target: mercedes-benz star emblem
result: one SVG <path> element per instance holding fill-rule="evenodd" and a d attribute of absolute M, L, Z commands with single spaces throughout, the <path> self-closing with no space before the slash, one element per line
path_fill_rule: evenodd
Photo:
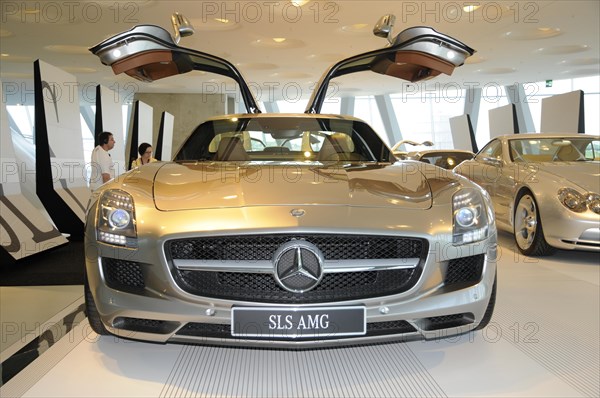
<path fill-rule="evenodd" d="M 303 209 L 294 209 L 290 211 L 290 213 L 291 215 L 298 218 L 304 216 L 305 214 L 305 210 Z"/>
<path fill-rule="evenodd" d="M 314 244 L 304 241 L 298 240 L 285 243 L 279 247 L 274 256 L 274 276 L 279 285 L 286 290 L 295 293 L 300 293 L 308 291 L 314 288 L 321 280 L 323 276 L 323 265 L 324 257 L 318 248 Z"/>

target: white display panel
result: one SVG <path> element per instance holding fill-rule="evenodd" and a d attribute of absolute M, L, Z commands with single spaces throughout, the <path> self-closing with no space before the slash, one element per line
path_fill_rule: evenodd
<path fill-rule="evenodd" d="M 0 159 L 2 179 L 0 185 L 0 244 L 2 249 L 15 260 L 23 258 L 69 242 L 62 235 L 36 207 L 22 194 L 21 181 L 24 177 L 24 165 L 19 163 L 16 158 L 8 122 L 8 116 L 5 104 L 2 103 L 0 115 Z M 2 89 L 0 84 L 0 98 L 2 95 Z"/>
<path fill-rule="evenodd" d="M 46 134 L 48 148 L 40 148 L 39 141 L 36 136 L 36 150 L 49 151 L 50 164 L 36 164 L 36 172 L 39 173 L 41 168 L 51 168 L 53 189 L 80 220 L 84 221 L 85 208 L 91 195 L 86 179 L 89 160 L 84 159 L 83 142 L 81 131 L 79 103 L 79 93 L 72 87 L 78 82 L 74 76 L 42 61 L 37 61 L 39 66 L 41 91 L 42 104 L 45 118 L 45 125 L 39 125 L 36 119 L 36 134 Z M 37 155 L 38 163 L 41 158 Z M 53 220 L 55 215 L 51 213 Z M 40 187 L 38 186 L 38 196 Z"/>
<path fill-rule="evenodd" d="M 174 116 L 171 114 L 165 111 L 162 116 L 162 129 L 159 133 L 159 136 L 162 137 L 161 160 L 168 161 L 172 160 L 173 152 L 172 154 L 173 138 Z"/>
<path fill-rule="evenodd" d="M 153 146 L 153 108 L 147 104 L 141 101 L 136 101 L 133 112 L 129 129 L 129 133 L 127 137 L 126 152 L 128 167 L 131 165 L 131 161 L 139 157 L 138 147 L 141 143 L 146 142 Z"/>
<path fill-rule="evenodd" d="M 541 124 L 541 132 L 546 133 L 566 133 L 570 134 L 585 133 L 585 129 L 583 108 L 583 100 L 584 94 L 582 90 L 578 90 L 571 92 L 542 99 Z"/>
<path fill-rule="evenodd" d="M 144 142 L 146 142 L 153 145 L 153 108 L 149 105 L 140 101 L 137 116 L 138 126 L 138 130 L 137 134 L 138 138 L 138 145 Z"/>
<path fill-rule="evenodd" d="M 109 88 L 99 84 L 99 98 L 96 99 L 96 102 L 100 101 L 100 107 L 96 107 L 102 112 L 100 114 L 103 131 L 111 132 L 116 143 L 114 148 L 110 151 L 111 157 L 114 163 L 115 177 L 128 170 L 125 153 L 125 141 L 123 127 L 122 105 L 118 94 Z"/>
<path fill-rule="evenodd" d="M 469 119 L 468 115 L 461 115 L 449 119 L 453 142 L 453 149 L 473 151 L 474 150 L 473 143 L 473 136 Z"/>
<path fill-rule="evenodd" d="M 515 107 L 512 103 L 508 105 L 489 110 L 489 122 L 490 140 L 501 135 L 512 134 L 518 134 L 519 132 L 518 123 L 516 115 Z"/>

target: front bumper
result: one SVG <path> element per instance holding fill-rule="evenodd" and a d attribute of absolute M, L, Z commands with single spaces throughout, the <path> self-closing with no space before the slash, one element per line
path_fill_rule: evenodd
<path fill-rule="evenodd" d="M 102 322 L 111 333 L 124 338 L 164 343 L 172 342 L 252 347 L 276 347 L 298 349 L 420 339 L 435 339 L 465 333 L 476 328 L 482 319 L 488 305 L 496 274 L 496 238 L 495 233 L 487 241 L 443 251 L 436 244 L 430 247 L 419 281 L 409 290 L 399 294 L 356 300 L 291 305 L 217 299 L 192 295 L 179 288 L 165 265 L 155 264 L 145 267 L 143 273 L 150 283 L 145 288 L 128 292 L 107 286 L 102 264 L 102 258 L 133 258 L 130 251 L 96 243 L 89 243 L 98 249 L 97 255 L 86 257 L 89 284 Z M 232 307 L 275 307 L 284 309 L 336 307 L 341 306 L 364 306 L 368 334 L 338 338 L 332 335 L 289 339 L 282 338 L 232 337 L 231 332 Z M 480 280 L 467 286 L 458 285 L 446 286 L 443 282 L 452 258 L 479 256 L 483 261 Z M 161 283 L 155 283 L 162 277 Z M 155 288 L 162 285 L 164 289 Z"/>
<path fill-rule="evenodd" d="M 569 210 L 563 206 L 556 200 L 552 200 L 549 206 L 540 205 L 540 209 L 544 235 L 548 244 L 559 249 L 593 251 L 600 252 L 600 215 L 596 214 L 589 210 L 582 213 L 576 213 Z"/>

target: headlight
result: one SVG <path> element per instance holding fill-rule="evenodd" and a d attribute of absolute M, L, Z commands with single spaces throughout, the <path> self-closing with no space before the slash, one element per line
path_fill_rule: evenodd
<path fill-rule="evenodd" d="M 489 234 L 489 225 L 492 220 L 488 207 L 482 195 L 478 190 L 471 188 L 465 188 L 453 195 L 453 244 L 458 245 L 479 241 L 485 239 Z"/>
<path fill-rule="evenodd" d="M 134 243 L 131 238 L 137 238 L 135 216 L 135 211 L 133 199 L 129 194 L 121 190 L 107 190 L 102 195 L 99 201 L 97 217 L 97 239 L 102 242 L 123 246 L 132 246 Z"/>
<path fill-rule="evenodd" d="M 589 192 L 585 194 L 580 194 L 577 190 L 570 188 L 561 188 L 558 192 L 558 198 L 561 203 L 570 210 L 579 213 L 585 212 L 588 209 L 597 214 L 600 214 L 600 194 Z"/>

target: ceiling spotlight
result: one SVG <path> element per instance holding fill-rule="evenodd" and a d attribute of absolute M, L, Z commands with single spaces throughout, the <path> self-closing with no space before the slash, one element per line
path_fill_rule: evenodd
<path fill-rule="evenodd" d="M 274 41 L 278 43 L 281 43 L 287 40 L 285 39 L 287 38 L 278 37 L 277 38 L 273 38 L 273 42 Z"/>

